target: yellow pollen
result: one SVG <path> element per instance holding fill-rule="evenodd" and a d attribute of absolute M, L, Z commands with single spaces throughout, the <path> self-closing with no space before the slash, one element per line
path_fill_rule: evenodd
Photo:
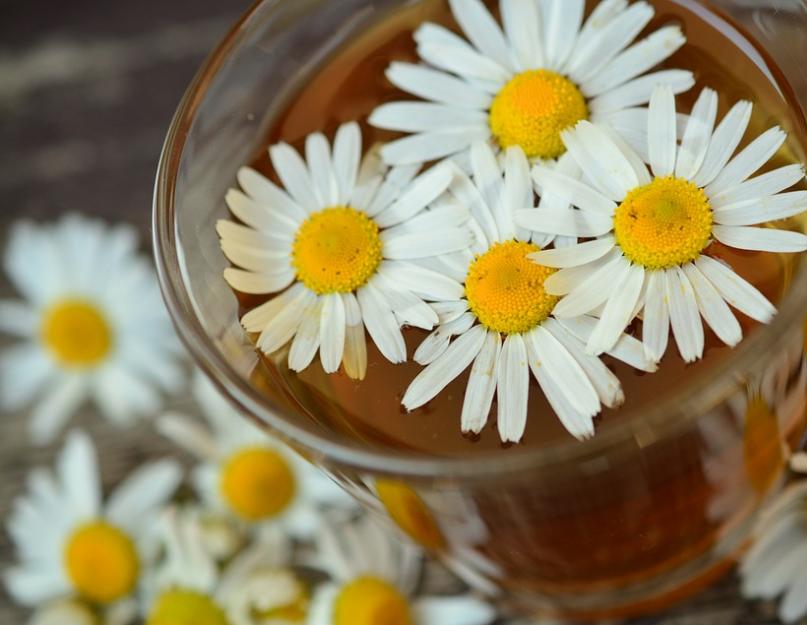
<path fill-rule="evenodd" d="M 713 219 L 712 208 L 704 191 L 691 182 L 670 176 L 656 179 L 648 184 L 630 191 L 615 212 L 614 221 L 614 230 L 616 241 L 629 260 L 648 269 L 658 270 L 685 264 L 698 258 L 710 242 Z"/>
<path fill-rule="evenodd" d="M 111 603 L 129 594 L 134 589 L 139 573 L 139 562 L 133 542 L 127 535 L 117 528 L 103 521 L 95 521 L 80 527 L 68 538 L 63 555 L 64 564 L 68 577 L 78 594 L 91 601 L 101 603 Z"/>
<path fill-rule="evenodd" d="M 413 540 L 425 548 L 432 550 L 441 550 L 445 544 L 443 535 L 432 515 L 419 495 L 407 485 L 394 480 L 376 480 L 376 491 L 387 512 L 396 525 Z"/>
<path fill-rule="evenodd" d="M 314 213 L 300 226 L 296 234 L 292 254 L 292 264 L 300 281 L 317 294 L 350 292 L 364 285 L 375 272 L 382 259 L 382 246 L 377 224 L 362 212 L 347 206 L 335 206 Z"/>
<path fill-rule="evenodd" d="M 408 603 L 405 597 L 395 588 L 387 582 L 374 577 L 367 576 L 358 578 L 344 586 L 336 600 L 333 625 L 412 625 L 412 620 Z"/>
<path fill-rule="evenodd" d="M 540 250 L 535 244 L 512 241 L 494 244 L 489 250 L 475 259 L 470 265 L 465 284 L 465 293 L 471 310 L 481 323 L 490 330 L 507 334 L 524 333 L 536 327 L 550 315 L 559 298 L 546 293 L 543 286 L 545 281 L 555 270 L 532 262 L 527 255 Z"/>
<path fill-rule="evenodd" d="M 179 589 L 172 589 L 161 594 L 154 604 L 146 621 L 146 625 L 229 625 L 229 621 L 222 610 L 210 597 L 194 591 Z"/>
<path fill-rule="evenodd" d="M 65 299 L 53 305 L 45 312 L 40 329 L 43 342 L 59 362 L 70 367 L 84 368 L 96 365 L 106 357 L 112 346 L 112 331 L 103 314 L 92 303 L 79 299 Z"/>
<path fill-rule="evenodd" d="M 222 496 L 236 514 L 243 519 L 249 521 L 258 521 L 275 516 L 284 510 L 292 500 L 296 491 L 296 481 L 293 471 L 283 456 L 277 452 L 264 447 L 253 447 L 240 450 L 227 460 L 221 470 L 220 487 Z"/>
<path fill-rule="evenodd" d="M 501 89 L 492 102 L 489 118 L 490 129 L 502 148 L 519 145 L 529 158 L 538 157 L 543 159 L 556 158 L 562 155 L 566 150 L 560 136 L 562 131 L 587 118 L 589 113 L 585 99 L 578 88 L 570 80 L 557 73 L 543 69 L 526 71 L 515 76 Z"/>

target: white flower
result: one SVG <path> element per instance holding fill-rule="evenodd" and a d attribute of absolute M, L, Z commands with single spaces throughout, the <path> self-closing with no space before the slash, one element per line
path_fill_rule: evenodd
<path fill-rule="evenodd" d="M 120 602 L 107 607 L 99 612 L 85 602 L 75 599 L 58 599 L 37 608 L 28 622 L 28 625 L 128 625 L 134 622 L 137 615 L 137 605 L 132 601 Z"/>
<path fill-rule="evenodd" d="M 609 133 L 584 121 L 562 138 L 588 180 L 583 183 L 540 166 L 532 174 L 541 192 L 562 196 L 578 209 L 518 211 L 516 222 L 535 231 L 596 239 L 572 247 L 538 253 L 534 259 L 544 265 L 565 268 L 547 280 L 546 288 L 555 295 L 565 295 L 554 310 L 557 317 L 566 318 L 601 310 L 601 318 L 588 341 L 587 350 L 595 355 L 611 348 L 626 326 L 640 313 L 643 319 L 643 339 L 647 355 L 658 362 L 666 351 L 670 325 L 683 360 L 690 362 L 702 357 L 705 339 L 701 315 L 721 340 L 732 347 L 742 340 L 742 330 L 729 305 L 758 321 L 767 323 L 776 312 L 772 304 L 753 286 L 720 261 L 706 254 L 713 240 L 738 249 L 777 252 L 800 252 L 807 249 L 807 236 L 799 232 L 752 226 L 791 217 L 807 209 L 807 191 L 779 193 L 804 179 L 804 167 L 794 164 L 748 179 L 780 149 L 787 136 L 778 126 L 767 131 L 732 158 L 750 120 L 752 104 L 740 101 L 716 128 L 717 94 L 706 88 L 695 104 L 680 146 L 676 140 L 675 98 L 669 87 L 659 87 L 653 92 L 648 119 L 648 150 L 652 175 L 631 148 L 614 141 Z"/>
<path fill-rule="evenodd" d="M 598 358 L 585 354 L 583 341 L 588 339 L 595 321 L 591 318 L 557 320 L 550 316 L 557 300 L 542 288 L 554 270 L 528 260 L 540 248 L 528 241 L 530 233 L 514 225 L 515 210 L 534 203 L 527 159 L 520 148 L 508 148 L 501 169 L 489 145 L 479 141 L 470 148 L 474 182 L 459 172 L 451 188 L 459 200 L 471 208 L 475 244 L 471 248 L 444 261 L 445 271 L 464 283 L 464 296 L 434 305 L 441 315 L 441 325 L 424 340 L 414 355 L 416 361 L 427 366 L 409 386 L 401 402 L 410 411 L 429 402 L 468 367 L 472 367 L 462 410 L 461 427 L 464 432 L 480 432 L 487 422 L 494 394 L 498 396 L 498 428 L 502 442 L 520 442 L 526 427 L 530 369 L 565 427 L 574 437 L 585 438 L 594 434 L 593 418 L 601 409 L 601 405 L 618 406 L 624 398 L 618 379 Z M 643 353 L 640 342 L 623 334 L 610 353 L 644 371 L 654 369 Z"/>
<path fill-rule="evenodd" d="M 804 514 L 807 509 L 807 481 L 800 481 L 788 487 L 768 510 L 763 513 L 754 531 L 755 542 L 743 559 L 740 571 L 742 578 L 742 592 L 746 597 L 770 600 L 783 596 L 778 613 L 783 622 L 795 622 L 807 614 L 807 579 L 804 574 L 804 564 L 807 560 L 807 521 Z"/>
<path fill-rule="evenodd" d="M 181 469 L 176 462 L 165 460 L 150 463 L 133 472 L 103 503 L 95 450 L 89 437 L 81 432 L 71 432 L 58 458 L 56 475 L 44 469 L 36 470 L 29 477 L 27 494 L 15 501 L 7 526 L 18 555 L 18 563 L 6 571 L 5 582 L 11 596 L 20 603 L 33 606 L 52 599 L 75 596 L 106 607 L 129 599 L 143 571 L 154 557 L 154 518 L 156 510 L 172 496 L 181 479 Z"/>
<path fill-rule="evenodd" d="M 234 216 L 246 225 L 224 220 L 217 227 L 224 253 L 239 268 L 226 268 L 224 278 L 238 292 L 252 294 L 280 294 L 245 314 L 241 321 L 246 331 L 258 333 L 257 346 L 266 354 L 274 352 L 292 340 L 288 360 L 291 370 L 300 371 L 308 367 L 319 349 L 323 369 L 331 374 L 343 363 L 346 374 L 362 380 L 367 366 L 365 327 L 383 355 L 394 364 L 406 361 L 406 348 L 400 328 L 402 324 L 431 329 L 439 319 L 425 300 L 445 300 L 456 296 L 456 284 L 410 261 L 467 248 L 472 236 L 464 225 L 468 215 L 466 208 L 441 197 L 452 180 L 451 168 L 437 166 L 416 177 L 418 166 L 386 168 L 374 150 L 361 159 L 361 135 L 357 123 L 347 123 L 338 129 L 332 149 L 320 132 L 306 137 L 306 164 L 288 144 L 273 145 L 269 150 L 274 170 L 286 188 L 286 192 L 250 168 L 241 168 L 237 178 L 244 192 L 232 188 L 225 198 Z"/>
<path fill-rule="evenodd" d="M 310 537 L 316 530 L 320 521 L 318 506 L 328 505 L 347 510 L 355 506 L 352 500 L 323 472 L 249 421 L 247 417 L 238 413 L 204 376 L 197 372 L 193 382 L 194 397 L 210 428 L 205 427 L 195 419 L 172 413 L 157 417 L 157 427 L 162 433 L 201 460 L 192 473 L 193 484 L 199 496 L 210 508 L 234 516 L 245 524 L 257 528 L 264 524 L 279 524 L 290 535 L 304 539 Z"/>
<path fill-rule="evenodd" d="M 298 621 L 296 614 L 303 616 L 307 603 L 307 590 L 292 572 L 286 569 L 291 554 L 289 540 L 280 532 L 267 532 L 257 541 L 246 548 L 220 571 L 212 555 L 205 550 L 203 533 L 196 510 L 170 508 L 160 518 L 161 537 L 165 552 L 164 560 L 144 586 L 144 610 L 146 625 L 173 625 L 177 623 L 192 623 L 196 625 L 283 625 Z"/>
<path fill-rule="evenodd" d="M 466 153 L 474 141 L 489 140 L 503 149 L 518 144 L 531 159 L 556 159 L 566 152 L 559 133 L 582 119 L 613 126 L 632 144 L 642 144 L 646 133 L 647 103 L 655 84 L 670 84 L 677 93 L 688 90 L 695 82 L 690 71 L 670 69 L 645 73 L 669 57 L 686 42 L 679 26 L 672 25 L 659 29 L 637 43 L 630 45 L 651 20 L 655 11 L 649 3 L 606 0 L 598 4 L 584 23 L 585 0 L 500 0 L 501 28 L 480 0 L 449 0 L 453 15 L 467 40 L 439 25 L 426 22 L 414 34 L 419 56 L 426 64 L 392 63 L 385 74 L 395 86 L 425 101 L 382 103 L 368 119 L 373 126 L 415 134 L 387 144 L 382 150 L 383 159 L 392 164 L 418 163 Z"/>
<path fill-rule="evenodd" d="M 104 415 L 117 423 L 127 423 L 134 415 L 155 413 L 161 406 L 160 391 L 176 391 L 184 381 L 179 361 L 182 353 L 164 309 L 150 261 L 137 253 L 137 233 L 131 226 L 108 227 L 101 222 L 70 214 L 52 226 L 23 222 L 13 225 L 3 264 L 12 282 L 27 302 L 0 300 L 0 330 L 24 339 L 0 355 L 0 408 L 13 411 L 33 402 L 31 430 L 36 442 L 49 442 L 86 397 L 93 399 Z"/>
<path fill-rule="evenodd" d="M 353 523 L 325 525 L 318 538 L 317 555 L 320 567 L 330 574 L 331 581 L 320 586 L 314 594 L 309 614 L 308 625 L 371 625 L 382 622 L 394 625 L 484 625 L 494 620 L 495 612 L 491 606 L 469 595 L 446 597 L 417 597 L 414 592 L 419 580 L 422 566 L 420 552 L 409 544 L 400 542 L 377 525 L 370 517 L 365 516 Z"/>

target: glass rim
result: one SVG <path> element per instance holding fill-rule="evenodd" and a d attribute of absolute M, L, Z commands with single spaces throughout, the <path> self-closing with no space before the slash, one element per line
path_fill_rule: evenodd
<path fill-rule="evenodd" d="M 181 271 L 175 227 L 175 184 L 187 136 L 208 87 L 226 61 L 230 52 L 246 36 L 248 24 L 263 10 L 276 11 L 283 0 L 257 0 L 236 21 L 203 63 L 186 90 L 172 119 L 159 159 L 153 199 L 152 240 L 158 278 L 165 303 L 176 329 L 195 361 L 230 402 L 246 413 L 244 418 L 255 418 L 281 437 L 319 460 L 373 473 L 424 479 L 466 478 L 493 478 L 551 466 L 562 462 L 590 460 L 631 440 L 643 448 L 674 433 L 733 393 L 742 381 L 736 373 L 751 375 L 760 372 L 767 364 L 764 355 L 772 357 L 785 343 L 789 332 L 803 323 L 807 306 L 807 275 L 799 268 L 773 322 L 756 326 L 717 370 L 708 372 L 652 407 L 632 410 L 620 417 L 620 422 L 606 428 L 587 441 L 570 440 L 554 443 L 542 449 L 512 447 L 504 453 L 494 450 L 468 458 L 429 456 L 417 451 L 407 455 L 389 448 L 369 449 L 338 442 L 294 424 L 295 417 L 263 395 L 237 373 L 211 341 L 196 315 Z M 718 9 L 711 8 L 760 52 L 767 63 L 773 62 L 740 25 Z M 777 84 L 792 101 L 799 101 L 789 83 L 778 80 Z M 673 0 L 688 6 L 691 0 Z"/>

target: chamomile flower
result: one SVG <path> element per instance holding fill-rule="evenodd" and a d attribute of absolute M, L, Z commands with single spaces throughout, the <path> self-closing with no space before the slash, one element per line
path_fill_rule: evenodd
<path fill-rule="evenodd" d="M 54 225 L 36 225 L 24 221 L 13 226 L 4 260 L 5 269 L 17 290 L 26 298 L 26 302 L 0 300 L 0 330 L 23 339 L 0 354 L 0 408 L 13 411 L 33 403 L 30 427 L 36 442 L 49 442 L 84 400 L 90 397 L 108 419 L 126 424 L 134 415 L 155 413 L 161 405 L 160 391 L 177 391 L 184 379 L 180 360 L 182 352 L 165 311 L 151 263 L 137 252 L 137 233 L 131 226 L 108 227 L 101 222 L 70 214 Z"/>
<path fill-rule="evenodd" d="M 76 599 L 58 599 L 37 607 L 27 625 L 128 625 L 134 622 L 137 615 L 137 605 L 133 602 L 121 602 L 100 610 L 96 606 L 91 606 L 84 601 Z"/>
<path fill-rule="evenodd" d="M 740 569 L 743 594 L 749 598 L 771 600 L 781 596 L 778 616 L 786 623 L 795 622 L 807 613 L 807 582 L 803 573 L 804 563 L 807 559 L 807 519 L 804 514 L 807 509 L 807 481 L 799 481 L 788 487 L 768 510 L 763 513 L 754 531 L 754 543 L 743 559 Z"/>
<path fill-rule="evenodd" d="M 318 537 L 317 552 L 320 567 L 329 573 L 331 580 L 318 588 L 314 593 L 309 614 L 308 625 L 374 625 L 381 622 L 390 625 L 484 625 L 494 620 L 495 612 L 491 606 L 469 595 L 446 597 L 417 597 L 415 591 L 421 574 L 422 562 L 419 550 L 392 537 L 366 515 L 354 522 L 339 525 L 325 524 Z"/>
<path fill-rule="evenodd" d="M 471 209 L 475 243 L 470 249 L 445 261 L 446 271 L 465 284 L 463 297 L 436 305 L 443 317 L 440 326 L 424 340 L 414 355 L 416 361 L 427 366 L 409 386 L 401 402 L 410 411 L 430 401 L 467 368 L 472 366 L 462 410 L 461 430 L 478 434 L 487 422 L 494 394 L 498 396 L 498 428 L 502 442 L 520 442 L 526 427 L 530 369 L 565 427 L 578 439 L 594 435 L 593 417 L 601 411 L 601 404 L 616 406 L 624 399 L 619 381 L 598 358 L 585 354 L 583 342 L 591 332 L 593 319 L 557 320 L 551 316 L 558 298 L 546 292 L 543 285 L 555 270 L 535 263 L 528 258 L 540 250 L 537 245 L 528 242 L 529 233 L 515 226 L 513 219 L 517 209 L 533 204 L 528 162 L 520 148 L 508 148 L 501 167 L 490 147 L 481 141 L 470 148 L 474 182 L 458 172 L 451 191 Z M 643 370 L 654 368 L 644 355 L 639 342 L 624 334 L 614 346 L 613 354 Z"/>
<path fill-rule="evenodd" d="M 200 462 L 192 472 L 192 481 L 198 495 L 209 508 L 233 516 L 247 526 L 258 529 L 265 524 L 277 524 L 295 537 L 308 538 L 317 529 L 320 519 L 318 505 L 352 510 L 353 502 L 334 482 L 318 469 L 282 443 L 274 439 L 236 411 L 200 373 L 193 380 L 193 391 L 196 402 L 207 420 L 209 428 L 187 416 L 171 413 L 157 417 L 157 427 L 166 436 L 198 458 Z"/>
<path fill-rule="evenodd" d="M 156 512 L 173 494 L 181 479 L 181 469 L 176 462 L 165 460 L 145 465 L 133 473 L 111 493 L 103 504 L 95 450 L 89 437 L 81 432 L 72 432 L 57 460 L 57 473 L 37 469 L 29 477 L 27 494 L 15 501 L 7 527 L 18 553 L 18 563 L 5 572 L 5 582 L 10 595 L 21 604 L 34 606 L 52 599 L 76 596 L 103 608 L 129 600 L 140 578 L 141 572 L 154 557 L 154 517 Z"/>
<path fill-rule="evenodd" d="M 346 374 L 362 380 L 367 364 L 364 327 L 383 355 L 393 363 L 406 361 L 406 349 L 400 327 L 403 323 L 431 330 L 439 318 L 425 301 L 455 298 L 456 284 L 410 261 L 465 249 L 472 238 L 464 224 L 468 209 L 440 198 L 452 180 L 452 168 L 437 166 L 416 177 L 417 165 L 387 169 L 374 150 L 361 159 L 361 135 L 357 123 L 346 123 L 337 130 L 332 149 L 322 133 L 308 135 L 305 148 L 307 165 L 290 145 L 278 144 L 268 150 L 276 173 L 286 188 L 286 192 L 250 168 L 241 168 L 237 178 L 244 192 L 232 188 L 225 198 L 233 214 L 242 224 L 224 220 L 217 223 L 223 252 L 237 268 L 226 268 L 224 277 L 233 289 L 246 294 L 280 294 L 245 314 L 241 323 L 248 332 L 258 333 L 257 346 L 267 355 L 292 342 L 287 362 L 293 371 L 305 370 L 318 351 L 325 372 L 335 372 L 343 362 Z"/>
<path fill-rule="evenodd" d="M 454 17 L 466 39 L 437 24 L 425 23 L 414 33 L 417 51 L 424 64 L 393 62 L 385 74 L 396 87 L 425 101 L 407 101 L 382 104 L 369 116 L 372 126 L 414 134 L 385 145 L 381 152 L 386 162 L 396 164 L 425 162 L 466 152 L 475 141 L 488 140 L 502 149 L 519 145 L 530 159 L 553 160 L 567 152 L 560 133 L 581 120 L 614 126 L 628 141 L 641 143 L 646 132 L 647 104 L 655 84 L 670 84 L 677 93 L 688 90 L 695 82 L 690 71 L 670 69 L 645 73 L 668 58 L 686 42 L 679 26 L 672 25 L 659 29 L 637 43 L 632 43 L 654 16 L 653 6 L 643 1 L 628 4 L 627 0 L 603 0 L 584 22 L 585 0 L 500 0 L 501 27 L 480 0 L 448 0 Z"/>
<path fill-rule="evenodd" d="M 199 526 L 197 516 L 191 511 L 172 508 L 165 511 L 160 519 L 160 534 L 165 553 L 163 561 L 145 585 L 143 603 L 146 625 L 175 625 L 179 623 L 198 625 L 289 625 L 303 621 L 308 600 L 308 589 L 287 567 L 290 555 L 290 545 L 281 532 L 265 533 L 259 541 L 249 546 L 220 571 L 214 559 L 204 548 L 203 529 Z"/>
<path fill-rule="evenodd" d="M 604 130 L 584 121 L 562 136 L 572 156 L 587 176 L 586 183 L 539 166 L 532 173 L 540 190 L 563 196 L 580 209 L 572 211 L 524 210 L 516 215 L 517 224 L 541 232 L 596 239 L 563 249 L 536 254 L 536 262 L 563 269 L 546 282 L 547 291 L 564 296 L 555 309 L 557 318 L 571 318 L 603 308 L 601 317 L 586 346 L 589 353 L 597 354 L 611 348 L 637 314 L 643 314 L 643 339 L 647 355 L 658 362 L 666 351 L 670 325 L 683 360 L 690 362 L 703 356 L 704 332 L 701 315 L 721 340 L 732 347 L 742 340 L 742 330 L 729 305 L 760 322 L 769 322 L 776 309 L 755 287 L 706 252 L 714 239 L 733 248 L 786 253 L 807 250 L 807 237 L 802 233 L 752 226 L 790 217 L 807 210 L 807 191 L 779 193 L 804 179 L 804 167 L 794 164 L 751 178 L 781 147 L 787 136 L 778 126 L 765 132 L 732 158 L 745 133 L 752 110 L 751 102 L 739 102 L 715 129 L 718 94 L 705 88 L 694 106 L 680 147 L 676 140 L 675 98 L 670 87 L 658 87 L 653 93 L 648 115 L 648 152 L 652 175 L 633 151 Z"/>

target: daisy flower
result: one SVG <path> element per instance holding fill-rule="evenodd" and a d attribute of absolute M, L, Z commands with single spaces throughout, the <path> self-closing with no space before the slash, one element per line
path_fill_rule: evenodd
<path fill-rule="evenodd" d="M 430 330 L 439 319 L 425 300 L 441 300 L 456 297 L 456 284 L 410 261 L 467 248 L 472 236 L 462 224 L 467 220 L 467 209 L 441 197 L 453 179 L 450 167 L 434 167 L 417 177 L 417 165 L 388 169 L 373 150 L 362 159 L 360 127 L 352 121 L 338 128 L 332 147 L 320 132 L 308 136 L 305 145 L 307 164 L 288 144 L 273 145 L 269 151 L 274 170 L 286 188 L 286 192 L 250 168 L 241 168 L 237 177 L 243 191 L 231 189 L 225 198 L 231 211 L 240 222 L 220 221 L 217 227 L 225 255 L 237 268 L 226 268 L 224 277 L 232 288 L 244 294 L 280 294 L 245 314 L 241 321 L 247 332 L 259 333 L 256 346 L 269 355 L 292 340 L 288 360 L 291 370 L 300 371 L 310 365 L 318 349 L 324 371 L 335 372 L 343 362 L 347 375 L 362 380 L 367 364 L 364 327 L 387 360 L 397 364 L 406 360 L 406 349 L 400 326 L 405 324 Z"/>
<path fill-rule="evenodd" d="M 75 599 L 58 599 L 37 608 L 28 622 L 28 625 L 128 625 L 133 622 L 137 615 L 136 605 L 130 602 L 122 602 L 109 607 L 99 613 L 98 609 L 90 606 L 86 602 Z"/>
<path fill-rule="evenodd" d="M 786 623 L 797 621 L 807 613 L 807 582 L 803 573 L 804 563 L 807 559 L 807 522 L 804 517 L 807 506 L 807 481 L 799 481 L 788 487 L 770 508 L 763 513 L 754 531 L 755 542 L 744 557 L 740 568 L 743 595 L 748 598 L 771 600 L 781 596 L 782 600 L 779 606 L 779 618 Z"/>
<path fill-rule="evenodd" d="M 653 18 L 654 8 L 645 1 L 628 4 L 627 0 L 603 0 L 584 22 L 585 0 L 500 0 L 501 27 L 480 0 L 448 0 L 454 17 L 466 39 L 434 23 L 425 23 L 413 34 L 422 64 L 393 62 L 385 73 L 393 85 L 422 100 L 386 103 L 376 108 L 368 120 L 373 126 L 414 134 L 387 144 L 382 150 L 383 159 L 392 164 L 420 163 L 465 153 L 476 140 L 490 141 L 502 149 L 519 145 L 530 159 L 553 160 L 566 152 L 560 133 L 581 120 L 610 125 L 623 132 L 626 139 L 641 141 L 646 131 L 646 105 L 655 84 L 670 84 L 677 93 L 685 91 L 695 84 L 692 73 L 681 69 L 646 72 L 672 55 L 686 41 L 678 25 L 661 28 L 635 44 L 634 40 Z"/>
<path fill-rule="evenodd" d="M 415 361 L 428 366 L 411 382 L 401 402 L 410 411 L 430 401 L 468 367 L 472 366 L 462 410 L 461 427 L 464 432 L 480 433 L 487 421 L 494 395 L 498 396 L 498 428 L 502 442 L 519 442 L 526 427 L 530 369 L 565 427 L 578 439 L 594 435 L 593 417 L 601 411 L 601 404 L 616 406 L 624 399 L 619 381 L 598 358 L 585 353 L 583 347 L 595 321 L 590 318 L 555 320 L 551 315 L 558 298 L 544 291 L 544 283 L 555 271 L 528 259 L 540 249 L 528 241 L 529 233 L 515 225 L 513 219 L 517 209 L 533 204 L 528 161 L 520 148 L 508 148 L 501 167 L 489 145 L 480 141 L 471 147 L 473 181 L 458 172 L 451 191 L 471 209 L 475 242 L 470 249 L 445 261 L 446 271 L 465 284 L 463 296 L 436 306 L 442 317 L 440 326 L 424 340 L 415 353 Z M 650 370 L 654 368 L 644 355 L 639 341 L 622 334 L 611 353 L 640 369 Z"/>
<path fill-rule="evenodd" d="M 587 343 L 588 353 L 598 354 L 611 348 L 638 313 L 643 317 L 643 339 L 647 355 L 658 362 L 666 351 L 670 325 L 683 360 L 690 362 L 702 357 L 705 342 L 701 316 L 723 342 L 734 347 L 742 338 L 742 330 L 729 305 L 759 322 L 769 322 L 776 309 L 755 287 L 706 252 L 714 239 L 732 248 L 784 253 L 807 250 L 807 236 L 797 232 L 752 226 L 791 217 L 807 209 L 807 191 L 779 193 L 804 179 L 803 166 L 791 165 L 751 178 L 781 147 L 787 136 L 778 126 L 767 131 L 732 158 L 744 135 L 751 116 L 752 104 L 744 101 L 735 105 L 716 128 L 717 94 L 705 88 L 695 104 L 680 146 L 676 140 L 675 98 L 670 87 L 659 87 L 653 92 L 648 119 L 648 149 L 651 172 L 631 149 L 608 132 L 585 121 L 563 134 L 564 143 L 588 179 L 585 183 L 540 166 L 532 171 L 540 191 L 565 196 L 579 211 L 518 211 L 516 223 L 536 231 L 595 239 L 564 249 L 541 252 L 534 257 L 537 263 L 563 269 L 547 280 L 546 289 L 554 295 L 565 295 L 553 312 L 558 318 L 573 318 L 596 310 L 602 315 Z"/>
<path fill-rule="evenodd" d="M 145 625 L 175 625 L 180 622 L 198 625 L 289 625 L 304 620 L 308 599 L 307 587 L 286 567 L 290 556 L 290 545 L 281 533 L 265 534 L 260 541 L 249 546 L 220 571 L 214 559 L 204 548 L 203 532 L 193 511 L 170 508 L 160 517 L 161 541 L 164 547 L 164 560 L 144 585 L 144 601 Z"/>
<path fill-rule="evenodd" d="M 446 597 L 417 597 L 414 592 L 420 578 L 422 562 L 419 550 L 390 536 L 367 515 L 354 522 L 339 525 L 325 524 L 318 537 L 317 552 L 320 567 L 330 575 L 331 579 L 316 590 L 312 599 L 308 625 L 374 625 L 381 622 L 393 625 L 484 625 L 494 620 L 495 612 L 491 606 L 469 595 Z"/>
<path fill-rule="evenodd" d="M 334 482 L 316 467 L 256 426 L 231 406 L 201 374 L 196 373 L 193 383 L 193 395 L 208 424 L 207 428 L 196 420 L 180 414 L 170 413 L 157 417 L 157 427 L 163 434 L 198 458 L 200 462 L 192 471 L 192 482 L 199 496 L 209 508 L 233 516 L 247 526 L 256 528 L 265 523 L 278 524 L 290 534 L 303 539 L 310 537 L 317 528 L 320 520 L 317 505 L 328 505 L 350 510 L 355 504 Z"/>
<path fill-rule="evenodd" d="M 72 432 L 58 457 L 56 474 L 46 470 L 36 470 L 29 477 L 27 494 L 15 501 L 7 526 L 18 555 L 18 563 L 5 572 L 5 584 L 11 596 L 21 604 L 34 606 L 53 599 L 75 596 L 102 607 L 126 602 L 131 597 L 141 573 L 154 556 L 153 523 L 156 510 L 171 498 L 181 479 L 181 469 L 176 462 L 164 460 L 145 465 L 133 473 L 111 493 L 103 504 L 95 450 L 89 437 L 81 432 Z"/>
<path fill-rule="evenodd" d="M 151 263 L 137 252 L 138 235 L 132 227 L 121 225 L 109 227 L 101 222 L 70 214 L 51 226 L 20 222 L 13 226 L 4 259 L 5 271 L 26 302 L 0 300 L 0 329 L 23 340 L 0 354 L 0 407 L 10 412 L 33 402 L 30 428 L 37 443 L 50 442 L 84 400 L 91 397 L 107 419 L 126 424 L 134 415 L 155 413 L 161 405 L 160 391 L 175 392 L 182 384 L 181 349 L 165 311 Z"/>

